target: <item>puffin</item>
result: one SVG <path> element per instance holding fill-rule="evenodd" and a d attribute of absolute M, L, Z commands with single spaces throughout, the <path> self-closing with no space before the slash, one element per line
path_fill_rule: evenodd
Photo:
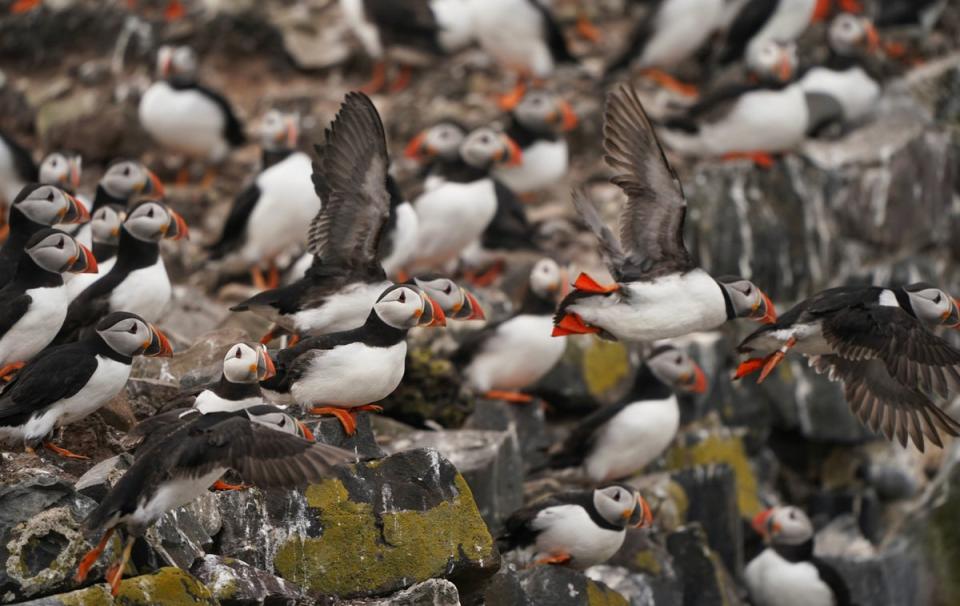
<path fill-rule="evenodd" d="M 468 46 L 473 41 L 473 21 L 470 9 L 465 0 L 339 0 L 346 23 L 361 44 L 365 53 L 376 62 L 370 81 L 360 89 L 367 94 L 379 93 L 388 83 L 388 63 L 398 63 L 400 72 L 389 86 L 390 92 L 400 92 L 409 85 L 413 67 L 427 67 L 444 55 L 452 54 Z"/>
<path fill-rule="evenodd" d="M 564 274 L 558 264 L 552 258 L 542 258 L 535 263 L 530 272 L 528 289 L 521 306 L 513 316 L 500 322 L 491 323 L 469 334 L 451 358 L 452 362 L 462 369 L 462 374 L 470 388 L 490 399 L 502 399 L 509 402 L 524 403 L 531 402 L 533 397 L 521 391 L 535 384 L 554 367 L 563 355 L 566 345 L 562 340 L 551 338 L 552 318 L 558 297 L 564 287 Z"/>
<path fill-rule="evenodd" d="M 212 260 L 230 256 L 238 258 L 250 269 L 253 284 L 260 289 L 279 287 L 279 271 L 275 260 L 286 253 L 298 253 L 306 247 L 309 223 L 320 210 L 321 202 L 311 180 L 312 169 L 310 156 L 296 149 L 299 117 L 274 110 L 265 115 L 262 126 L 265 165 L 269 163 L 235 199 L 218 240 L 209 247 Z M 264 264 L 267 268 L 267 278 L 263 272 Z M 277 144 L 278 137 L 284 149 Z"/>
<path fill-rule="evenodd" d="M 422 274 L 406 280 L 404 284 L 415 286 L 424 291 L 432 300 L 438 304 L 447 319 L 460 320 L 485 320 L 485 312 L 475 295 L 449 278 L 435 274 Z"/>
<path fill-rule="evenodd" d="M 296 404 L 312 414 L 335 416 L 341 423 L 346 434 L 353 435 L 356 430 L 355 413 L 362 411 L 381 411 L 380 407 L 372 403 L 383 399 L 392 393 L 403 379 L 407 349 L 406 338 L 409 329 L 418 326 L 431 327 L 446 326 L 445 316 L 439 305 L 418 288 L 402 284 L 390 286 L 380 295 L 362 326 L 348 331 L 303 338 L 294 346 L 278 351 L 276 363 L 276 376 L 260 383 L 268 400 L 278 404 Z"/>
<path fill-rule="evenodd" d="M 752 525 L 754 530 L 763 536 L 768 546 L 745 566 L 744 576 L 752 604 L 759 606 L 849 606 L 853 604 L 849 588 L 841 575 L 831 565 L 814 555 L 814 530 L 811 522 L 803 511 L 794 506 L 779 506 L 761 512 L 753 520 Z"/>
<path fill-rule="evenodd" d="M 267 319 L 289 333 L 319 335 L 358 328 L 364 324 L 371 308 L 384 290 L 391 285 L 378 258 L 381 237 L 390 212 L 390 196 L 387 186 L 389 161 L 383 124 L 373 102 L 363 92 L 348 93 L 335 119 L 325 134 L 325 145 L 316 147 L 318 158 L 314 166 L 313 181 L 318 195 L 325 203 L 310 225 L 308 237 L 308 251 L 315 257 L 304 277 L 288 285 L 262 292 L 232 307 L 231 311 L 250 311 Z M 263 340 L 271 338 L 272 330 Z"/>
<path fill-rule="evenodd" d="M 16 197 L 27 184 L 37 182 L 39 178 L 38 169 L 33 159 L 31 152 L 6 133 L 0 131 L 0 200 L 8 209 Z"/>
<path fill-rule="evenodd" d="M 63 152 L 54 152 L 49 154 L 42 160 L 38 170 L 38 182 L 45 184 L 54 185 L 71 194 L 75 195 L 80 183 L 82 171 L 82 157 L 78 154 L 70 154 Z M 89 210 L 88 204 L 83 204 Z"/>
<path fill-rule="evenodd" d="M 164 239 L 178 240 L 188 236 L 187 224 L 181 216 L 160 201 L 144 199 L 131 208 L 121 226 L 116 261 L 111 269 L 77 295 L 69 305 L 66 319 L 56 338 L 57 344 L 76 339 L 94 327 L 101 318 L 113 311 L 128 311 L 139 315 L 149 322 L 156 322 L 172 297 L 172 289 L 160 251 L 159 240 Z"/>
<path fill-rule="evenodd" d="M 470 129 L 457 119 L 445 118 L 422 130 L 409 141 L 404 150 L 404 156 L 421 164 L 422 166 L 421 174 L 424 190 L 431 190 L 446 181 L 445 172 L 461 165 L 460 148 Z"/>
<path fill-rule="evenodd" d="M 932 401 L 934 397 L 946 398 L 960 391 L 960 352 L 928 329 L 937 325 L 960 330 L 960 308 L 957 301 L 942 290 L 927 283 L 917 283 L 897 288 L 873 286 L 846 286 L 827 289 L 795 305 L 772 324 L 761 328 L 744 339 L 736 349 L 749 358 L 738 366 L 736 379 L 760 371 L 758 382 L 762 382 L 791 350 L 806 356 L 817 371 L 843 384 L 845 397 L 853 412 L 874 432 L 882 432 L 888 440 L 897 439 L 904 448 L 910 440 L 918 450 L 924 451 L 924 436 L 938 447 L 942 447 L 939 431 L 955 436 L 960 435 L 960 424 Z"/>
<path fill-rule="evenodd" d="M 677 397 L 677 392 L 701 394 L 707 390 L 707 382 L 704 372 L 690 356 L 670 344 L 660 344 L 649 353 L 628 394 L 617 404 L 604 407 L 580 420 L 572 433 L 551 456 L 549 466 L 556 468 L 581 466 L 586 476 L 593 482 L 599 483 L 620 480 L 637 474 L 666 451 L 675 438 L 679 427 L 680 409 Z"/>
<path fill-rule="evenodd" d="M 567 173 L 569 162 L 569 150 L 564 134 L 576 128 L 578 119 L 570 104 L 559 96 L 544 90 L 529 90 L 511 111 L 506 133 L 520 147 L 522 162 L 517 166 L 497 166 L 493 172 L 494 177 L 517 194 L 528 194 L 558 183 Z"/>
<path fill-rule="evenodd" d="M 776 311 L 768 296 L 748 280 L 740 278 L 715 278 L 695 264 L 683 241 L 683 229 L 687 205 L 679 178 L 669 164 L 638 98 L 632 89 L 624 86 L 608 96 L 604 128 L 605 161 L 615 172 L 612 182 L 622 189 L 627 199 L 621 215 L 619 241 L 602 221 L 597 209 L 583 191 L 574 191 L 574 204 L 586 224 L 599 240 L 601 252 L 616 283 L 606 286 L 582 272 L 574 284 L 575 289 L 562 300 L 555 316 L 554 336 L 594 333 L 603 337 L 628 341 L 653 341 L 717 328 L 728 320 L 744 317 L 771 323 L 776 317 Z"/>
<path fill-rule="evenodd" d="M 88 458 L 57 446 L 50 441 L 51 434 L 57 429 L 78 421 L 95 412 L 123 389 L 130 374 L 133 356 L 172 356 L 172 347 L 164 334 L 135 314 L 124 312 L 113 312 L 101 320 L 92 333 L 80 341 L 46 348 L 27 364 L 0 392 L 0 442 L 18 441 L 30 450 L 41 444 L 46 448 L 68 458 Z"/>
<path fill-rule="evenodd" d="M 637 528 L 649 527 L 654 522 L 649 505 L 641 495 L 625 485 L 611 484 L 596 489 L 565 492 L 549 496 L 516 511 L 506 519 L 504 533 L 497 539 L 502 551 L 520 550 L 535 564 L 563 565 L 580 570 L 604 563 L 618 551 L 623 543 L 628 525 Z"/>
<path fill-rule="evenodd" d="M 195 159 L 215 163 L 221 163 L 233 148 L 244 144 L 246 140 L 243 127 L 227 99 L 220 93 L 199 83 L 196 78 L 197 63 L 195 53 L 188 47 L 163 46 L 158 51 L 158 69 L 161 79 L 152 84 L 143 94 L 138 109 L 140 123 L 150 136 L 164 147 Z M 185 174 L 181 172 L 180 180 L 184 180 Z"/>
<path fill-rule="evenodd" d="M 24 253 L 11 280 L 0 289 L 0 371 L 0 378 L 9 376 L 37 354 L 53 340 L 65 319 L 69 302 L 62 276 L 64 272 L 83 272 L 96 271 L 96 262 L 92 252 L 66 233 L 52 228 L 45 228 L 33 234 L 24 247 Z"/>
<path fill-rule="evenodd" d="M 54 186 L 33 183 L 25 186 L 13 201 L 10 208 L 8 224 L 9 228 L 9 236 L 0 249 L 0 287 L 7 284 L 14 277 L 28 241 L 38 232 L 55 224 L 62 223 L 82 223 L 88 221 L 90 217 L 85 208 L 75 197 Z"/>
<path fill-rule="evenodd" d="M 68 296 L 71 302 L 82 292 L 101 277 L 109 273 L 116 261 L 117 252 L 119 248 L 120 233 L 126 213 L 112 205 L 105 205 L 94 212 L 89 222 L 92 245 L 92 251 L 97 263 L 97 271 L 80 274 L 72 274 L 66 285 Z M 75 238 L 80 241 L 79 234 Z"/>
<path fill-rule="evenodd" d="M 182 424 L 140 454 L 84 522 L 87 531 L 102 532 L 101 540 L 81 559 L 75 578 L 77 584 L 84 581 L 106 547 L 115 530 L 122 527 L 127 536 L 118 561 L 108 570 L 106 579 L 114 596 L 118 593 L 120 582 L 136 541 L 167 511 L 188 504 L 203 494 L 220 477 L 229 470 L 237 471 L 245 481 L 260 487 L 289 489 L 320 481 L 334 474 L 334 466 L 354 460 L 353 454 L 333 446 L 312 442 L 251 420 L 245 411 L 200 414 L 191 422 Z"/>
<path fill-rule="evenodd" d="M 200 392 L 192 405 L 203 414 L 214 412 L 231 412 L 245 409 L 265 402 L 258 383 L 272 378 L 276 372 L 274 364 L 264 345 L 252 346 L 245 343 L 236 343 L 228 349 L 223 359 L 223 366 L 220 381 L 213 386 Z"/>

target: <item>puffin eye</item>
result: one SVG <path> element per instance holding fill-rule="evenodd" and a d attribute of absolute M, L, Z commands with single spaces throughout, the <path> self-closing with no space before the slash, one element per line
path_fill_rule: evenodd
<path fill-rule="evenodd" d="M 47 201 L 52 202 L 54 199 L 54 195 L 52 191 L 49 191 L 47 197 Z"/>
<path fill-rule="evenodd" d="M 131 334 L 137 334 L 138 330 L 138 323 L 134 322 L 128 331 Z"/>
<path fill-rule="evenodd" d="M 746 296 L 750 296 L 752 293 L 752 286 L 748 286 L 746 290 L 744 291 Z"/>
<path fill-rule="evenodd" d="M 620 501 L 620 496 L 621 496 L 619 491 L 617 491 L 614 495 L 613 500 L 614 500 L 618 502 Z"/>
<path fill-rule="evenodd" d="M 56 245 L 58 249 L 63 249 L 64 247 L 64 239 L 61 237 L 58 241 L 57 245 Z"/>
<path fill-rule="evenodd" d="M 401 291 L 400 296 L 399 294 L 398 301 L 401 303 L 405 303 L 406 301 L 406 299 L 405 292 Z"/>
<path fill-rule="evenodd" d="M 125 167 L 123 172 L 123 176 L 130 176 L 130 167 L 128 166 L 129 167 Z"/>
<path fill-rule="evenodd" d="M 942 298 L 940 294 L 938 293 L 933 302 L 936 304 L 938 304 L 941 302 Z"/>
<path fill-rule="evenodd" d="M 675 362 L 677 365 L 681 365 L 683 361 L 683 360 L 682 356 L 678 356 L 675 361 Z"/>
<path fill-rule="evenodd" d="M 239 348 L 236 351 L 235 356 L 238 360 L 239 359 L 242 357 L 242 353 L 241 348 L 237 347 Z"/>
<path fill-rule="evenodd" d="M 154 216 L 154 212 L 153 208 L 150 208 L 147 214 L 148 218 L 153 218 Z"/>
<path fill-rule="evenodd" d="M 445 294 L 449 295 L 452 291 L 452 287 L 449 283 L 443 290 L 444 294 Z"/>

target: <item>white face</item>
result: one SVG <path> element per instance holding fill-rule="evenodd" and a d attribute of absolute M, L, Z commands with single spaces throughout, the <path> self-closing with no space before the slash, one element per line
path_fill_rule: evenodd
<path fill-rule="evenodd" d="M 785 43 L 768 40 L 750 46 L 746 57 L 746 61 L 749 71 L 762 79 L 783 82 L 787 82 L 792 78 L 797 66 L 796 46 L 792 43 Z"/>
<path fill-rule="evenodd" d="M 138 355 L 149 349 L 155 338 L 151 328 L 142 318 L 135 317 L 126 317 L 106 326 L 98 326 L 97 332 L 110 347 L 119 353 L 128 356 Z"/>
<path fill-rule="evenodd" d="M 459 126 L 449 123 L 440 123 L 428 129 L 425 133 L 423 141 L 424 153 L 430 156 L 440 156 L 446 158 L 455 158 L 461 145 L 465 139 L 466 135 Z"/>
<path fill-rule="evenodd" d="M 647 359 L 646 364 L 657 378 L 674 389 L 696 393 L 702 393 L 706 388 L 706 378 L 701 368 L 689 355 L 682 351 L 672 348 L 659 352 Z"/>
<path fill-rule="evenodd" d="M 548 258 L 544 258 L 537 261 L 533 267 L 530 274 L 530 286 L 534 293 L 539 297 L 546 300 L 551 300 L 560 292 L 563 286 L 563 276 L 560 267 L 553 259 Z"/>
<path fill-rule="evenodd" d="M 255 348 L 243 343 L 239 343 L 232 346 L 225 355 L 223 362 L 223 373 L 227 380 L 233 383 L 254 383 L 266 379 L 273 374 L 273 366 L 264 344 Z"/>
<path fill-rule="evenodd" d="M 379 317 L 387 324 L 395 328 L 404 329 L 411 328 L 419 324 L 422 316 L 429 312 L 430 305 L 422 295 L 414 289 L 407 286 L 401 286 L 390 291 L 374 304 L 374 309 Z"/>
<path fill-rule="evenodd" d="M 594 505 L 599 513 L 605 520 L 614 525 L 626 527 L 632 516 L 637 505 L 637 498 L 632 492 L 621 486 L 616 485 L 594 490 L 593 497 Z"/>
<path fill-rule="evenodd" d="M 39 168 L 39 179 L 41 183 L 54 185 L 75 191 L 79 184 L 81 173 L 81 158 L 77 156 L 69 157 L 57 151 L 45 157 Z"/>
<path fill-rule="evenodd" d="M 920 287 L 913 285 L 905 288 L 910 300 L 911 306 L 918 319 L 930 325 L 944 325 L 954 327 L 960 326 L 960 313 L 957 302 L 945 292 L 938 288 L 926 287 Z"/>
<path fill-rule="evenodd" d="M 15 205 L 27 218 L 36 223 L 47 225 L 51 225 L 62 222 L 66 218 L 74 214 L 76 210 L 76 203 L 63 191 L 52 185 L 44 185 L 35 189 L 22 200 Z"/>
<path fill-rule="evenodd" d="M 120 199 L 128 199 L 135 194 L 153 192 L 154 179 L 149 171 L 141 163 L 134 161 L 122 161 L 111 166 L 100 180 L 100 184 L 110 195 Z"/>
<path fill-rule="evenodd" d="M 177 214 L 160 202 L 149 201 L 141 204 L 134 209 L 123 223 L 124 228 L 133 236 L 144 241 L 158 241 L 164 238 L 179 238 L 185 235 L 185 225 Z"/>
<path fill-rule="evenodd" d="M 498 133 L 487 127 L 483 127 L 470 133 L 463 142 L 460 149 L 461 156 L 465 162 L 475 167 L 484 168 L 494 163 L 501 163 L 516 162 L 519 151 L 515 143 L 502 133 Z"/>
<path fill-rule="evenodd" d="M 263 147 L 270 149 L 275 149 L 282 146 L 292 148 L 296 146 L 298 134 L 299 115 L 295 113 L 285 113 L 278 110 L 270 110 L 264 117 L 260 125 L 259 131 Z"/>
<path fill-rule="evenodd" d="M 85 256 L 80 244 L 67 234 L 56 230 L 51 230 L 50 234 L 27 246 L 25 251 L 35 263 L 47 271 L 55 273 L 61 273 L 73 270 L 81 258 Z"/>
<path fill-rule="evenodd" d="M 770 542 L 786 545 L 796 545 L 804 543 L 813 537 L 814 530 L 811 522 L 805 513 L 796 506 L 775 507 L 766 521 L 766 532 Z"/>
<path fill-rule="evenodd" d="M 119 213 L 113 208 L 109 206 L 104 206 L 96 211 L 93 215 L 91 219 L 92 238 L 94 242 L 108 244 L 117 244 L 119 237 L 119 230 L 125 214 Z"/>
<path fill-rule="evenodd" d="M 415 278 L 414 280 L 417 286 L 424 290 L 430 298 L 437 302 L 443 310 L 445 314 L 452 315 L 458 312 L 464 304 L 465 297 L 463 292 L 459 286 L 450 279 L 441 277 L 442 278 L 428 279 Z"/>
<path fill-rule="evenodd" d="M 763 292 L 750 281 L 741 279 L 734 279 L 720 284 L 727 291 L 732 303 L 737 318 L 763 319 L 766 314 L 775 314 L 775 310 L 771 310 L 772 304 Z"/>
<path fill-rule="evenodd" d="M 281 409 L 273 406 L 265 405 L 263 406 L 256 406 L 246 410 L 247 416 L 251 421 L 268 427 L 272 429 L 295 435 L 299 435 L 299 425 L 295 419 Z"/>
<path fill-rule="evenodd" d="M 158 71 L 162 77 L 168 77 L 174 75 L 191 76 L 196 73 L 197 65 L 197 61 L 195 53 L 190 47 L 184 46 L 162 46 L 158 52 Z"/>
<path fill-rule="evenodd" d="M 849 54 L 859 49 L 868 49 L 875 41 L 875 31 L 871 22 L 867 19 L 847 13 L 839 14 L 831 23 L 828 32 L 828 40 L 831 48 L 836 52 L 842 54 Z"/>

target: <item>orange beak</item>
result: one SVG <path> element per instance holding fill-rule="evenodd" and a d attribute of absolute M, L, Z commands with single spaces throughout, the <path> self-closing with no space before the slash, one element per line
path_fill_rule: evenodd
<path fill-rule="evenodd" d="M 69 271 L 76 273 L 98 273 L 98 266 L 94 255 L 91 250 L 81 244 L 78 244 L 81 253 L 72 265 Z"/>
<path fill-rule="evenodd" d="M 147 180 L 144 186 L 144 193 L 148 193 L 153 194 L 159 197 L 163 197 L 165 194 L 165 188 L 162 182 L 156 174 L 147 168 Z"/>
<path fill-rule="evenodd" d="M 68 223 L 84 223 L 90 220 L 90 216 L 89 212 L 83 204 L 74 196 L 68 193 L 64 192 L 64 195 L 68 198 L 69 206 L 63 218 L 63 222 Z"/>
<path fill-rule="evenodd" d="M 750 317 L 761 323 L 772 324 L 777 321 L 777 317 L 776 308 L 767 294 L 761 291 L 760 293 L 762 301 L 754 310 L 754 314 Z M 761 310 L 763 311 L 762 315 L 757 315 L 755 314 Z"/>
<path fill-rule="evenodd" d="M 307 425 L 301 421 L 297 421 L 297 424 L 303 436 L 307 441 L 313 442 L 317 441 L 314 435 Z"/>
<path fill-rule="evenodd" d="M 704 372 L 700 366 L 694 363 L 694 367 L 692 377 L 688 377 L 688 381 L 684 383 L 683 387 L 687 391 L 691 393 L 701 394 L 707 391 L 708 386 L 708 382 Z"/>
<path fill-rule="evenodd" d="M 518 144 L 510 137 L 503 133 L 502 137 L 506 150 L 505 157 L 502 152 L 497 159 L 500 162 L 508 166 L 518 166 L 522 164 L 523 160 L 523 156 L 522 151 Z"/>
<path fill-rule="evenodd" d="M 578 118 L 569 102 L 562 100 L 559 103 L 559 109 L 553 116 L 553 122 L 557 122 L 557 117 L 559 114 L 561 129 L 565 132 L 573 130 L 578 124 Z"/>
<path fill-rule="evenodd" d="M 784 56 L 778 65 L 777 72 L 779 78 L 781 82 L 787 82 L 791 79 L 793 71 L 793 67 L 788 56 Z"/>
<path fill-rule="evenodd" d="M 638 494 L 636 507 L 630 513 L 629 522 L 635 528 L 647 528 L 652 526 L 654 520 L 651 508 L 646 500 Z"/>
<path fill-rule="evenodd" d="M 473 294 L 468 291 L 465 291 L 466 298 L 469 300 L 472 311 L 473 310 L 471 315 L 467 317 L 467 320 L 484 320 L 486 319 L 484 311 L 479 302 Z"/>
<path fill-rule="evenodd" d="M 770 517 L 774 512 L 774 508 L 770 508 L 757 514 L 753 519 L 751 524 L 753 529 L 759 534 L 765 537 L 768 535 L 768 521 Z"/>
<path fill-rule="evenodd" d="M 189 231 L 186 223 L 182 216 L 171 209 L 168 209 L 170 216 L 170 221 L 167 230 L 164 235 L 165 238 L 177 240 L 189 238 Z"/>
<path fill-rule="evenodd" d="M 299 131 L 296 119 L 292 117 L 288 118 L 287 127 L 285 133 L 287 146 L 290 148 L 296 147 L 299 134 Z"/>
<path fill-rule="evenodd" d="M 812 24 L 825 21 L 829 18 L 832 11 L 832 0 L 817 0 L 811 19 Z"/>
<path fill-rule="evenodd" d="M 945 312 L 941 317 L 941 324 L 949 328 L 960 329 L 960 300 L 956 299 L 953 299 L 951 309 Z"/>
<path fill-rule="evenodd" d="M 873 52 L 880 48 L 881 44 L 880 38 L 876 28 L 871 22 L 867 21 L 865 25 L 867 47 L 870 52 Z"/>
<path fill-rule="evenodd" d="M 432 308 L 433 314 L 433 320 L 426 326 L 433 327 L 439 326 L 442 327 L 446 326 L 446 318 L 442 309 L 438 303 L 431 298 L 429 302 Z"/>
<path fill-rule="evenodd" d="M 80 158 L 78 157 L 74 157 L 69 162 L 70 167 L 69 176 L 69 180 L 73 190 L 76 190 L 79 186 L 81 177 Z"/>
<path fill-rule="evenodd" d="M 158 329 L 154 326 L 150 325 L 152 336 L 151 341 L 143 353 L 146 355 L 156 357 L 172 357 L 173 353 L 173 349 L 167 337 Z"/>
<path fill-rule="evenodd" d="M 276 367 L 265 347 L 264 347 L 259 350 L 258 363 L 256 369 L 258 380 L 263 381 L 270 379 L 276 375 Z"/>
<path fill-rule="evenodd" d="M 411 159 L 422 160 L 432 157 L 435 152 L 426 143 L 426 138 L 427 132 L 425 129 L 415 136 L 407 145 L 404 150 L 404 156 Z"/>

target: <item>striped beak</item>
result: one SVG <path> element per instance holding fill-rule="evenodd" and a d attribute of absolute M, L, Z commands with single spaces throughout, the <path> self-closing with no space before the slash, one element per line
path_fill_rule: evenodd
<path fill-rule="evenodd" d="M 189 231 L 186 222 L 180 214 L 168 208 L 170 219 L 163 232 L 164 238 L 175 240 L 189 238 Z"/>
<path fill-rule="evenodd" d="M 708 382 L 705 374 L 701 367 L 691 360 L 693 366 L 693 370 L 681 377 L 679 387 L 685 391 L 692 393 L 701 394 L 707 391 L 708 386 Z"/>
<path fill-rule="evenodd" d="M 88 222 L 90 218 L 89 212 L 83 203 L 79 201 L 76 197 L 66 192 L 63 192 L 68 201 L 68 205 L 63 214 L 61 222 L 65 223 L 76 224 Z"/>
<path fill-rule="evenodd" d="M 458 320 L 481 320 L 485 319 L 485 314 L 479 302 L 474 295 L 465 289 L 461 288 L 461 292 L 463 297 L 463 303 L 455 312 L 451 317 Z"/>
<path fill-rule="evenodd" d="M 404 156 L 408 158 L 421 161 L 433 157 L 437 153 L 426 143 L 427 129 L 413 137 L 404 149 Z"/>
<path fill-rule="evenodd" d="M 523 156 L 522 151 L 518 144 L 512 138 L 505 134 L 500 134 L 504 145 L 503 150 L 498 153 L 494 158 L 495 162 L 509 166 L 520 166 L 523 161 Z"/>
<path fill-rule="evenodd" d="M 72 259 L 67 271 L 74 273 L 98 273 L 98 266 L 94 254 L 89 249 L 78 242 L 79 254 L 76 258 Z"/>
<path fill-rule="evenodd" d="M 151 336 L 151 340 L 144 346 L 143 355 L 154 357 L 172 357 L 173 353 L 173 349 L 166 335 L 154 326 L 150 324 Z"/>
<path fill-rule="evenodd" d="M 637 501 L 635 506 L 630 512 L 628 523 L 635 528 L 648 528 L 654 523 L 652 511 L 648 503 L 641 495 L 637 494 Z"/>
<path fill-rule="evenodd" d="M 777 321 L 777 315 L 775 306 L 767 294 L 760 290 L 760 299 L 754 307 L 749 317 L 761 323 L 772 324 Z"/>
<path fill-rule="evenodd" d="M 255 368 L 253 369 L 256 373 L 258 381 L 264 381 L 273 377 L 276 375 L 276 368 L 274 363 L 267 350 L 266 346 L 261 346 L 258 352 L 258 359 Z"/>
<path fill-rule="evenodd" d="M 154 172 L 145 168 L 147 177 L 143 184 L 141 186 L 141 193 L 154 195 L 162 198 L 165 194 L 165 188 L 162 182 Z"/>
<path fill-rule="evenodd" d="M 424 293 L 421 293 L 423 304 L 418 317 L 417 325 L 423 327 L 429 327 L 446 326 L 446 318 L 442 309 L 438 303 Z"/>
<path fill-rule="evenodd" d="M 956 299 L 952 299 L 952 303 L 951 308 L 942 314 L 941 319 L 941 324 L 947 327 L 960 330 L 960 300 Z"/>

